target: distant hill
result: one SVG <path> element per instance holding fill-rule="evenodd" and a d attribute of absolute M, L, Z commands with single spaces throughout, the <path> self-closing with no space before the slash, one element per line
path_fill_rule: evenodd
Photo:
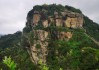
<path fill-rule="evenodd" d="M 21 32 L 17 32 L 13 34 L 3 35 L 1 35 L 0 42 L 0 47 L 4 48 L 13 46 L 14 44 L 20 41 L 21 37 Z"/>
<path fill-rule="evenodd" d="M 9 70 L 9 68 L 5 65 L 3 64 L 3 60 L 5 56 L 9 57 L 9 55 L 12 59 L 13 61 L 14 59 L 15 63 L 17 63 L 17 68 L 19 69 L 20 68 L 22 70 L 32 69 L 33 70 L 33 68 L 31 68 L 33 65 L 31 61 L 30 62 L 30 58 L 25 48 L 24 47 L 23 48 L 21 44 L 22 32 L 19 31 L 13 34 L 10 34 L 1 36 L 0 41 L 0 68 L 2 68 L 4 70 Z"/>
<path fill-rule="evenodd" d="M 0 37 L 4 35 L 0 34 Z"/>

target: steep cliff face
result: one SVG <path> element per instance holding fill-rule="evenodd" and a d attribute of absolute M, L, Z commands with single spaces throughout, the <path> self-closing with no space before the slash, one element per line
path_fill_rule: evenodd
<path fill-rule="evenodd" d="M 63 27 L 64 25 L 64 27 L 77 28 L 81 28 L 83 24 L 83 15 L 81 14 L 68 11 L 69 12 L 65 11 L 64 10 L 64 15 L 62 14 L 63 12 L 60 13 L 63 15 L 59 15 L 58 12 L 54 12 L 54 15 L 50 17 L 48 17 L 46 18 L 48 19 L 44 18 L 47 13 L 43 13 L 43 14 L 42 16 L 42 12 L 36 11 L 35 13 L 35 10 L 33 14 L 33 18 L 32 25 L 34 26 L 39 24 L 38 21 L 39 23 L 40 19 L 44 19 L 40 21 L 42 21 L 42 25 L 45 27 L 47 27 L 51 25 L 51 23 L 53 23 L 57 26 L 59 27 Z M 31 24 L 31 23 L 30 22 L 30 24 Z"/>
<path fill-rule="evenodd" d="M 71 37 L 72 39 L 73 34 L 71 30 L 70 32 L 69 29 L 73 29 L 82 28 L 83 26 L 83 16 L 82 14 L 73 12 L 65 9 L 62 11 L 58 12 L 55 10 L 53 11 L 53 15 L 48 15 L 49 11 L 45 9 L 43 9 L 40 11 L 39 11 L 35 9 L 33 9 L 31 13 L 33 13 L 29 16 L 27 16 L 27 23 L 26 25 L 27 29 L 28 27 L 32 29 L 30 30 L 33 34 L 33 44 L 30 44 L 29 39 L 28 41 L 29 47 L 28 49 L 30 50 L 28 50 L 30 54 L 32 60 L 35 64 L 39 64 L 38 63 L 41 59 L 43 63 L 46 63 L 46 56 L 47 56 L 49 51 L 48 50 L 49 41 L 51 40 L 55 41 L 53 40 L 57 40 L 68 41 Z"/>
<path fill-rule="evenodd" d="M 47 50 L 48 42 L 46 41 L 48 38 L 48 32 L 43 30 L 35 30 L 33 31 L 34 35 L 34 40 L 35 38 L 33 46 L 29 46 L 31 47 L 31 51 L 29 52 L 33 55 L 31 55 L 32 59 L 33 62 L 37 64 L 39 60 L 42 60 L 43 63 L 47 62 L 46 61 L 46 56 L 48 51 Z"/>

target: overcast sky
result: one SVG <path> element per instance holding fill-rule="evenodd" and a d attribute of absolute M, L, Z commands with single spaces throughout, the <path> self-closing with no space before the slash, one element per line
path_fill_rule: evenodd
<path fill-rule="evenodd" d="M 14 32 L 21 30 L 21 32 L 24 26 L 25 26 L 26 18 L 28 11 L 29 11 L 34 7 L 32 6 L 37 5 L 46 4 L 44 3 L 49 4 L 53 4 L 53 3 L 65 5 L 69 5 L 79 9 L 83 12 L 83 14 L 87 16 L 95 22 L 99 23 L 99 13 L 98 15 L 99 11 L 99 7 L 98 9 L 99 5 L 99 0 L 0 0 L 0 34 L 9 34 L 16 33 Z"/>

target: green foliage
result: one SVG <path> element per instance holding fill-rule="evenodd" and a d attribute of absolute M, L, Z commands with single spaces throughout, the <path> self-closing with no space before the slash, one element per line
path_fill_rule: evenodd
<path fill-rule="evenodd" d="M 48 68 L 47 65 L 42 63 L 42 60 L 40 60 L 39 63 L 40 70 L 49 70 L 49 66 Z"/>
<path fill-rule="evenodd" d="M 42 13 L 46 13 L 47 12 L 46 16 L 53 16 L 55 11 L 59 13 L 60 15 L 60 11 L 61 12 L 65 10 L 65 7 L 59 4 L 60 5 L 52 4 L 50 5 L 38 5 L 34 6 L 32 10 L 30 12 L 29 10 L 28 17 L 30 18 L 34 18 L 30 15 L 32 15 L 34 11 L 36 11 L 40 12 L 44 10 L 47 11 Z"/>
<path fill-rule="evenodd" d="M 51 26 L 50 25 L 49 30 L 56 31 L 66 31 L 64 32 L 69 31 L 73 31 L 70 29 L 65 27 L 61 27 Z"/>
<path fill-rule="evenodd" d="M 30 45 L 33 45 L 34 43 L 34 34 L 32 30 L 29 34 L 28 32 L 28 38 L 30 42 Z"/>
<path fill-rule="evenodd" d="M 34 28 L 34 30 L 43 29 L 44 29 L 44 26 L 42 25 L 42 21 L 40 21 L 39 20 L 38 25 L 37 24 Z"/>
<path fill-rule="evenodd" d="M 84 29 L 85 29 L 88 35 L 89 35 L 98 41 L 99 41 L 99 24 L 96 23 L 89 19 L 88 17 L 84 16 L 84 21 L 85 21 L 84 25 Z"/>
<path fill-rule="evenodd" d="M 32 19 L 33 17 L 33 10 L 34 12 L 33 8 L 32 10 L 28 12 L 27 16 L 27 20 L 28 18 Z"/>
<path fill-rule="evenodd" d="M 22 36 L 21 43 L 22 46 L 24 47 L 29 46 L 28 39 L 24 36 Z"/>
<path fill-rule="evenodd" d="M 79 42 L 80 43 L 80 47 L 84 47 L 85 45 L 85 47 L 89 46 L 94 47 L 92 46 L 97 47 L 98 47 L 88 36 L 87 37 L 85 33 L 80 31 L 81 32 L 77 31 L 74 31 L 73 33 L 73 37 L 69 40 L 72 41 Z"/>
<path fill-rule="evenodd" d="M 67 6 L 66 4 L 65 8 L 70 11 L 78 13 L 82 13 L 80 10 L 70 6 Z"/>
<path fill-rule="evenodd" d="M 42 6 L 38 5 L 34 6 L 33 9 L 37 11 L 41 11 L 42 10 Z"/>
<path fill-rule="evenodd" d="M 0 48 L 4 49 L 8 47 L 10 47 L 16 44 L 20 41 L 21 37 L 21 34 L 23 34 L 19 31 L 13 34 L 10 34 L 2 36 L 0 39 Z"/>
<path fill-rule="evenodd" d="M 49 65 L 49 69 L 52 70 L 59 70 L 57 69 L 62 68 L 63 70 L 67 69 L 76 70 L 80 69 L 81 70 L 87 70 L 91 69 L 90 70 L 94 69 L 98 69 L 99 63 L 98 65 L 99 60 L 98 62 L 99 56 L 99 50 L 92 47 L 98 47 L 90 38 L 86 36 L 84 32 L 85 32 L 84 30 L 80 29 L 74 29 L 72 30 L 73 36 L 69 41 L 56 40 L 51 37 L 51 41 L 49 41 L 49 44 L 48 49 L 50 52 L 48 53 L 47 60 L 47 64 Z M 84 48 L 86 48 L 88 49 L 83 51 Z M 87 48 L 88 47 L 90 48 Z"/>
<path fill-rule="evenodd" d="M 48 15 L 46 13 L 42 12 L 41 15 L 41 20 L 48 20 Z"/>
<path fill-rule="evenodd" d="M 40 49 L 42 47 L 40 46 L 42 45 L 38 44 L 37 43 L 36 48 Z"/>
<path fill-rule="evenodd" d="M 37 68 L 37 66 L 31 62 L 30 57 L 26 49 L 26 47 L 23 47 L 21 41 L 22 43 L 21 37 L 22 37 L 20 32 L 17 32 L 17 33 L 9 35 L 2 36 L 0 39 L 0 42 L 2 42 L 1 41 L 5 43 L 1 43 L 0 44 L 0 68 L 2 68 L 2 70 L 8 70 L 9 68 L 5 65 L 2 63 L 3 58 L 6 54 L 6 56 L 10 56 L 13 61 L 16 61 L 14 62 L 18 65 L 17 66 L 16 70 L 18 70 L 19 67 L 20 69 L 21 70 L 32 70 Z M 22 40 L 26 40 L 28 39 L 24 39 Z M 24 42 L 25 44 L 28 42 Z M 5 48 L 4 46 L 5 44 Z"/>
<path fill-rule="evenodd" d="M 63 70 L 61 67 L 59 70 Z"/>
<path fill-rule="evenodd" d="M 8 66 L 10 70 L 16 70 L 16 63 L 10 59 L 12 58 L 10 57 L 5 56 L 4 61 L 3 59 L 3 63 L 7 65 Z"/>
<path fill-rule="evenodd" d="M 27 26 L 23 29 L 23 33 L 29 33 L 32 29 L 31 25 L 30 27 L 27 27 Z"/>

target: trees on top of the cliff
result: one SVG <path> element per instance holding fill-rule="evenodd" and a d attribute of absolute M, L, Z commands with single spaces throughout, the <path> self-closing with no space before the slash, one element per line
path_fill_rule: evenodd
<path fill-rule="evenodd" d="M 57 4 L 52 4 L 50 5 L 42 5 L 42 9 L 43 8 L 49 11 L 50 10 L 58 11 L 62 11 L 66 8 L 60 4 L 56 5 Z"/>
<path fill-rule="evenodd" d="M 60 4 L 59 5 L 53 4 L 51 5 L 49 5 L 48 11 L 48 15 L 54 15 L 54 13 L 55 11 L 59 13 L 65 10 L 65 7 Z"/>
<path fill-rule="evenodd" d="M 60 12 L 65 10 L 65 7 L 60 4 L 59 5 L 53 4 L 49 5 L 45 4 L 47 5 L 43 4 L 45 5 L 37 5 L 33 7 L 33 10 L 31 10 L 28 14 L 28 15 L 32 15 L 29 13 L 33 13 L 33 11 L 39 11 L 40 12 L 44 10 L 46 10 L 47 11 L 47 15 L 54 15 L 55 10 L 56 11 L 60 13 Z"/>
<path fill-rule="evenodd" d="M 65 8 L 70 11 L 80 13 L 82 13 L 80 10 L 75 8 L 71 6 L 67 6 L 66 4 Z"/>
<path fill-rule="evenodd" d="M 42 5 L 38 5 L 34 6 L 32 10 L 30 11 L 29 12 L 27 16 L 27 18 L 33 18 L 33 14 L 35 10 L 36 11 L 40 12 L 45 10 L 47 13 L 47 15 L 49 15 L 53 16 L 55 11 L 59 13 L 60 13 L 66 9 L 73 12 L 82 13 L 80 10 L 73 7 L 69 6 L 66 5 L 65 7 L 60 4 L 56 5 L 57 4 L 51 4 L 49 5 L 46 4 Z"/>
<path fill-rule="evenodd" d="M 32 19 L 33 17 L 33 12 L 34 10 L 33 9 L 29 11 L 27 15 L 27 19 L 30 19 L 28 18 Z"/>
<path fill-rule="evenodd" d="M 41 11 L 42 10 L 42 6 L 38 5 L 37 5 L 33 7 L 34 12 L 36 10 L 37 11 Z"/>

